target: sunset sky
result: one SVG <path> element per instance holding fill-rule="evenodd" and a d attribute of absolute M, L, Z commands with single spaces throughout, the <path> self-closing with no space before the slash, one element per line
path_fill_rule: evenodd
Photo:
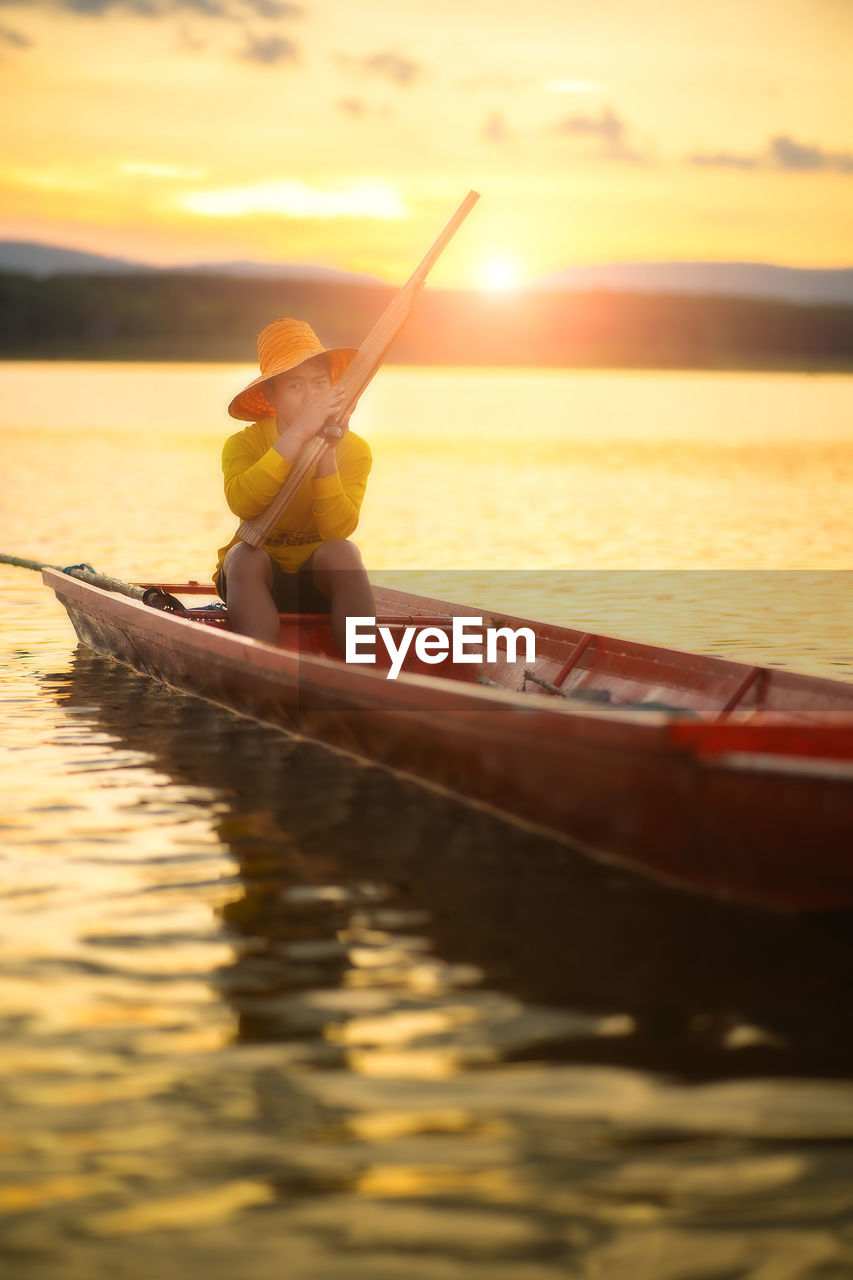
<path fill-rule="evenodd" d="M 853 265 L 853 2 L 844 0 L 538 0 L 512 6 L 492 0 L 364 0 L 0 0 L 0 238 L 33 240 L 163 264 L 239 259 L 314 263 L 368 273 L 399 283 L 471 186 L 484 197 L 432 278 L 441 285 L 509 287 L 578 263 L 672 259 L 761 261 L 803 266 Z"/>

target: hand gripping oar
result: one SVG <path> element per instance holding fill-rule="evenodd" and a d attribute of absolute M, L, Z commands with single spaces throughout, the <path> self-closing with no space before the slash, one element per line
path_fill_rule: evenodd
<path fill-rule="evenodd" d="M 79 564 L 66 567 L 0 553 L 0 563 L 28 569 L 39 572 L 48 568 L 56 570 L 100 588 L 135 599 L 160 610 L 182 614 L 187 612 L 185 606 L 171 594 L 156 586 L 144 588 L 98 572 L 86 564 Z"/>
<path fill-rule="evenodd" d="M 479 198 L 478 192 L 470 191 L 406 283 L 389 305 L 336 385 L 345 394 L 340 416 L 345 417 L 353 408 L 381 365 L 389 349 L 410 315 L 416 298 L 434 264 Z M 240 524 L 236 537 L 254 547 L 261 547 L 326 447 L 342 436 L 342 428 L 331 416 L 323 426 L 320 434 L 303 446 L 276 497 L 259 515 Z"/>

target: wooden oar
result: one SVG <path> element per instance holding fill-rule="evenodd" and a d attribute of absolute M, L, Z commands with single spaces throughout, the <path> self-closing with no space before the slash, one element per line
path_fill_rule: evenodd
<path fill-rule="evenodd" d="M 91 585 L 141 601 L 146 604 L 164 611 L 184 613 L 186 609 L 176 598 L 160 588 L 155 586 L 145 588 L 98 572 L 89 565 L 80 564 L 63 567 L 58 565 L 10 555 L 0 552 L 0 563 L 40 572 L 46 569 L 53 569 L 79 579 Z"/>
<path fill-rule="evenodd" d="M 390 348 L 411 314 L 415 301 L 436 261 L 479 199 L 477 191 L 470 191 L 405 284 L 388 306 L 337 383 L 338 389 L 345 394 L 340 413 L 344 417 L 350 412 L 379 369 Z M 331 417 L 325 424 L 320 435 L 309 441 L 302 447 L 279 491 L 268 506 L 252 519 L 243 521 L 235 534 L 240 540 L 256 548 L 261 547 L 327 446 L 341 437 L 342 429 Z"/>

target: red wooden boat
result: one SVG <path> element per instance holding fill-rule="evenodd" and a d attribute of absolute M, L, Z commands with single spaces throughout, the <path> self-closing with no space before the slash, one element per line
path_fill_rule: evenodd
<path fill-rule="evenodd" d="M 608 638 L 380 588 L 376 592 L 379 621 L 396 634 L 408 625 L 450 631 L 454 617 L 484 618 L 484 626 L 531 627 L 536 635 L 536 661 L 425 665 L 410 647 L 399 679 L 390 680 L 379 666 L 347 665 L 337 655 L 326 618 L 282 615 L 278 647 L 231 633 L 226 614 L 208 611 L 197 602 L 211 590 L 192 583 L 166 586 L 189 605 L 186 616 L 167 613 L 46 568 L 43 577 L 66 608 L 81 642 L 161 681 L 462 795 L 603 855 L 680 884 L 785 909 L 853 909 L 853 684 Z"/>

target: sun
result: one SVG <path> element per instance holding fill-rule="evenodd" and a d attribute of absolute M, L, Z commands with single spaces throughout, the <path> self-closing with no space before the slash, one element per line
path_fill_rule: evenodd
<path fill-rule="evenodd" d="M 479 283 L 481 288 L 487 291 L 497 293 L 504 293 L 511 292 L 519 288 L 521 280 L 518 264 L 507 258 L 494 258 L 484 261 L 479 272 Z"/>

